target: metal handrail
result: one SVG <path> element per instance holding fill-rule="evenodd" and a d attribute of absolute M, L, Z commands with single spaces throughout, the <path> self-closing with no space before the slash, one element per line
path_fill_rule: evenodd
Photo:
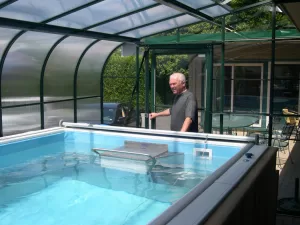
<path fill-rule="evenodd" d="M 115 150 L 111 149 L 99 148 L 93 148 L 92 151 L 93 151 L 99 155 L 100 157 L 101 155 L 101 153 L 99 151 L 107 152 L 118 153 L 132 155 L 146 156 L 147 157 L 152 160 L 152 166 L 151 164 L 150 170 L 154 167 L 156 163 L 156 159 L 152 156 L 148 154 L 144 153 L 140 153 L 125 151 Z M 145 161 L 145 160 L 134 159 L 130 159 L 130 160 Z M 106 155 L 106 156 L 110 157 L 114 157 L 112 156 Z M 115 157 L 118 158 L 123 158 L 121 157 Z"/>

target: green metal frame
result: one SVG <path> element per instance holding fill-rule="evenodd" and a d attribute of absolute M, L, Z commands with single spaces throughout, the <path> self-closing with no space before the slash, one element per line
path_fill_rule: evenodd
<path fill-rule="evenodd" d="M 100 86 L 99 84 L 100 90 L 100 120 L 101 124 L 105 123 L 104 122 L 103 111 L 104 95 L 104 74 L 105 68 L 108 62 L 110 57 L 114 52 L 115 50 L 119 48 L 122 44 L 121 44 L 117 46 L 110 52 L 110 53 L 107 57 L 103 65 L 102 70 L 100 74 Z"/>
<path fill-rule="evenodd" d="M 206 78 L 206 105 L 204 113 L 204 132 L 207 133 L 211 133 L 212 129 L 212 106 L 213 90 L 212 85 L 213 87 L 213 47 L 214 46 L 210 45 L 206 55 L 206 69 L 207 73 Z"/>
<path fill-rule="evenodd" d="M 225 93 L 224 90 L 225 70 L 225 17 L 223 17 L 222 20 L 222 36 L 221 53 L 221 69 L 220 86 L 220 112 L 221 110 L 220 119 L 220 134 L 223 134 L 223 119 L 224 103 L 225 99 L 224 98 Z"/>
<path fill-rule="evenodd" d="M 156 54 L 153 52 L 152 51 L 151 58 L 151 111 L 154 112 L 155 112 L 156 108 L 156 90 L 155 86 L 156 88 Z M 151 121 L 151 129 L 156 129 L 156 120 L 154 119 L 152 120 Z"/>
<path fill-rule="evenodd" d="M 19 0 L 8 0 L 0 4 L 0 9 L 1 9 Z"/>
<path fill-rule="evenodd" d="M 145 128 L 148 129 L 149 127 L 149 114 L 150 110 L 149 101 L 149 96 L 150 90 L 149 92 L 150 86 L 149 79 L 150 79 L 149 62 L 149 50 L 146 50 L 145 53 Z"/>
<path fill-rule="evenodd" d="M 78 81 L 77 83 L 78 75 L 79 68 L 83 58 L 89 49 L 94 45 L 99 42 L 99 40 L 95 40 L 87 46 L 81 54 L 77 62 L 74 73 L 73 88 L 74 107 L 73 109 L 74 111 L 74 122 L 77 123 L 77 102 L 78 98 L 77 91 Z"/>
<path fill-rule="evenodd" d="M 205 54 L 206 56 L 207 78 L 211 82 L 209 82 L 206 90 L 208 91 L 206 94 L 210 100 L 205 103 L 207 103 L 206 108 L 200 110 L 205 110 L 204 116 L 205 118 L 205 126 L 204 124 L 205 130 L 209 133 L 211 133 L 211 119 L 212 105 L 212 94 L 208 93 L 212 93 L 213 63 L 213 45 L 202 44 L 180 45 L 173 44 L 165 45 L 166 44 L 160 45 L 147 45 L 146 47 L 150 50 L 151 54 L 151 104 L 151 110 L 152 112 L 156 111 L 156 106 L 157 108 L 155 96 L 156 88 L 155 90 L 156 68 L 156 60 L 157 56 L 161 55 L 186 54 Z M 146 88 L 146 105 L 149 104 L 149 92 Z M 156 124 L 155 120 L 151 120 L 151 125 L 154 130 L 156 128 Z M 147 123 L 147 117 L 145 123 L 147 129 L 150 126 Z M 144 85 L 150 89 L 149 84 Z M 145 76 L 147 79 L 148 75 Z M 148 113 L 148 111 L 145 112 Z"/>
<path fill-rule="evenodd" d="M 138 115 L 140 115 L 139 98 L 139 83 L 140 85 L 139 81 L 140 73 L 139 56 L 140 49 L 137 45 L 136 50 L 136 93 L 137 91 L 136 100 L 136 127 L 140 127 L 140 116 Z"/>
<path fill-rule="evenodd" d="M 270 113 L 269 120 L 269 124 L 268 137 L 269 137 L 268 141 L 268 145 L 271 146 L 272 146 L 272 142 L 273 126 L 273 107 L 274 89 L 274 81 L 275 63 L 275 59 L 276 35 L 275 31 L 276 27 L 276 4 L 273 4 L 272 11 L 272 50 L 271 63 L 270 84 L 270 88 L 269 107 L 269 115 Z"/>
<path fill-rule="evenodd" d="M 225 16 L 240 12 L 260 6 L 272 3 L 272 0 L 266 0 L 237 9 L 230 12 L 219 17 L 212 18 L 200 12 L 199 9 L 194 9 L 177 1 L 157 0 L 160 2 L 167 4 L 173 3 L 173 7 L 179 8 L 185 12 L 172 17 L 166 18 L 113 34 L 101 33 L 87 30 L 94 27 L 120 19 L 125 17 L 160 5 L 159 3 L 135 10 L 89 26 L 83 29 L 77 29 L 61 27 L 47 24 L 52 21 L 102 1 L 104 0 L 95 0 L 48 19 L 39 23 L 23 21 L 6 18 L 0 18 L 0 26 L 6 27 L 23 29 L 12 38 L 5 49 L 0 64 L 0 99 L 2 98 L 1 90 L 2 72 L 5 59 L 11 47 L 18 38 L 28 30 L 50 33 L 62 34 L 66 35 L 60 39 L 51 47 L 46 56 L 41 74 L 40 89 L 40 103 L 27 104 L 3 107 L 0 101 L 0 136 L 3 136 L 2 109 L 40 104 L 41 111 L 41 128 L 44 129 L 44 104 L 53 102 L 44 102 L 43 78 L 47 62 L 54 48 L 63 40 L 69 36 L 76 36 L 114 41 L 127 42 L 134 42 L 141 45 L 139 46 L 149 48 L 145 57 L 145 89 L 146 100 L 145 103 L 146 115 L 150 110 L 149 100 L 150 94 L 150 87 L 155 87 L 155 80 L 156 58 L 159 55 L 173 54 L 206 53 L 206 67 L 207 71 L 206 92 L 206 106 L 204 114 L 205 120 L 204 131 L 210 133 L 211 129 L 212 106 L 213 52 L 213 45 L 221 45 L 222 50 L 221 61 L 221 77 L 220 81 L 221 105 L 221 116 L 224 109 L 224 72 L 225 51 L 224 47 L 225 39 Z M 222 37 L 220 41 L 211 42 L 210 44 L 201 43 L 193 44 L 184 44 L 180 43 L 180 36 L 178 32 L 176 37 L 178 44 L 164 44 L 152 45 L 140 43 L 140 39 L 121 36 L 120 34 L 180 16 L 186 14 L 199 18 L 222 28 Z M 273 114 L 273 97 L 275 61 L 275 51 L 276 41 L 281 41 L 276 39 L 276 5 L 281 3 L 294 2 L 299 2 L 294 0 L 285 1 L 277 0 L 273 3 L 272 20 L 272 36 L 270 40 L 265 41 L 272 41 L 272 50 L 270 88 L 269 111 L 270 120 L 269 125 L 269 136 L 272 137 L 272 119 L 275 114 Z M 108 56 L 103 66 L 100 77 L 100 96 L 90 96 L 85 98 L 101 97 L 101 123 L 103 123 L 103 75 L 107 61 L 115 48 Z M 139 122 L 139 83 L 140 71 L 137 71 L 136 76 L 138 86 L 136 87 L 137 93 L 136 102 L 137 100 L 137 127 Z M 155 89 L 151 88 L 151 110 L 155 110 Z M 0 9 L 17 1 L 15 0 L 8 0 L 0 4 Z M 77 97 L 76 81 L 74 80 L 74 99 L 61 100 L 66 101 L 77 99 L 86 99 Z M 139 65 L 139 47 L 137 47 L 136 60 L 137 69 Z M 77 64 L 74 78 L 77 76 L 78 67 L 82 58 L 87 50 L 81 54 L 83 55 Z M 216 23 L 214 19 L 222 17 L 222 24 Z M 151 51 L 151 77 L 149 67 L 150 53 Z M 146 121 L 146 128 L 150 127 L 147 119 Z M 76 122 L 76 111 L 74 110 L 74 118 Z M 222 124 L 219 132 L 223 132 Z M 213 4 L 221 6 L 218 2 Z M 271 137 L 268 144 L 271 145 Z M 176 27 L 179 32 L 180 27 Z M 56 103 L 61 101 L 52 101 Z M 213 6 L 211 5 L 202 8 Z M 288 39 L 293 41 L 293 38 Z"/>

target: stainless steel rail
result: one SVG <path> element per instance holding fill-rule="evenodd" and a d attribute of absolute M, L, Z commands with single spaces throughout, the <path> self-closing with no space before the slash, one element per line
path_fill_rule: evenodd
<path fill-rule="evenodd" d="M 150 172 L 153 167 L 154 167 L 156 163 L 156 159 L 152 156 L 148 154 L 144 153 L 140 153 L 125 151 L 116 150 L 101 148 L 94 148 L 91 150 L 101 156 L 101 153 L 104 152 L 115 153 L 129 155 L 143 156 L 147 157 L 151 160 L 152 164 L 150 167 Z M 119 156 L 105 155 L 106 157 L 110 157 L 119 158 L 128 159 L 128 158 L 124 158 Z M 143 161 L 147 162 L 149 160 L 145 160 L 129 158 L 129 161 L 130 160 Z"/>

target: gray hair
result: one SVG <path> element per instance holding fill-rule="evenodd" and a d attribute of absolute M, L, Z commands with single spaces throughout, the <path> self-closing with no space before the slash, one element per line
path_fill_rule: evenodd
<path fill-rule="evenodd" d="M 170 75 L 170 80 L 171 78 L 171 77 L 176 79 L 184 83 L 186 83 L 186 78 L 184 74 L 180 73 L 172 73 L 174 74 Z"/>

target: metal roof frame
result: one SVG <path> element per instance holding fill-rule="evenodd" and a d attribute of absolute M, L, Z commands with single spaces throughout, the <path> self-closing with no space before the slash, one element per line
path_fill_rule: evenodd
<path fill-rule="evenodd" d="M 241 11 L 273 2 L 271 0 L 267 0 L 253 4 L 234 10 L 230 10 L 228 6 L 223 4 L 216 0 L 213 0 L 214 3 L 197 9 L 195 9 L 177 0 L 155 0 L 157 3 L 123 14 L 115 16 L 111 18 L 88 26 L 83 29 L 77 29 L 65 27 L 62 27 L 46 24 L 70 14 L 106 0 L 95 0 L 52 17 L 40 22 L 31 22 L 4 18 L 0 18 L 0 27 L 6 27 L 25 30 L 26 31 L 34 31 L 74 36 L 98 39 L 125 42 L 131 42 L 138 43 L 140 38 L 141 39 L 145 37 L 135 38 L 131 38 L 119 35 L 120 34 L 138 29 L 171 19 L 184 15 L 189 15 L 204 21 L 219 26 L 223 25 L 213 20 L 219 17 L 212 17 L 199 11 L 208 7 L 219 6 L 229 11 L 227 14 L 221 16 L 226 16 Z M 116 20 L 128 16 L 135 14 L 160 5 L 165 5 L 182 12 L 174 16 L 168 17 L 147 23 L 125 30 L 121 31 L 116 34 L 110 34 L 92 31 L 87 31 L 87 30 Z M 0 10 L 18 1 L 19 0 L 8 0 L 0 4 Z M 229 26 L 225 29 L 231 29 Z M 191 24 L 186 24 L 185 26 Z M 158 33 L 154 33 L 153 35 Z"/>

